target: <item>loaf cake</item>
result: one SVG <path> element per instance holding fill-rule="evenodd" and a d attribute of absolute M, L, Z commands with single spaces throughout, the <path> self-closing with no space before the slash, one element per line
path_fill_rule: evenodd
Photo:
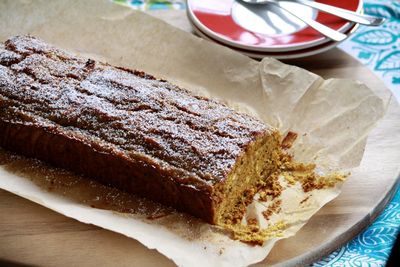
<path fill-rule="evenodd" d="M 36 158 L 56 167 L 63 168 L 97 181 L 153 200 L 198 217 L 209 223 L 220 225 L 239 222 L 258 185 L 266 181 L 272 172 L 276 170 L 279 157 L 280 136 L 277 130 L 248 115 L 237 112 L 220 102 L 196 95 L 175 85 L 142 72 L 118 67 L 73 55 L 30 36 L 19 36 L 8 39 L 0 48 L 0 147 L 28 157 Z"/>

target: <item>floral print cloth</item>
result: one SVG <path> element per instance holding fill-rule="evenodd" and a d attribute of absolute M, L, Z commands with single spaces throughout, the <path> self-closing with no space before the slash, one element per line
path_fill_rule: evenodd
<path fill-rule="evenodd" d="M 135 9 L 142 10 L 157 10 L 182 9 L 184 10 L 186 7 L 186 2 L 182 0 L 171 1 L 153 0 L 113 0 L 113 2 L 127 6 L 128 6 Z"/>
<path fill-rule="evenodd" d="M 338 46 L 340 48 L 357 59 L 373 71 L 377 76 L 381 78 L 400 102 L 400 1 L 392 0 L 366 0 L 364 3 L 364 12 L 367 14 L 383 16 L 388 19 L 381 27 L 369 27 L 361 26 L 352 37 Z M 375 222 L 351 241 L 342 247 L 318 262 L 314 263 L 313 267 L 331 266 L 333 267 L 346 266 L 350 267 L 357 266 L 367 267 L 384 266 L 388 258 L 396 238 L 400 231 L 400 190 L 398 190 L 395 196 Z M 185 1 L 181 0 L 172 1 L 150 0 L 114 0 L 114 2 L 132 7 L 132 8 L 141 10 L 178 9 L 186 9 Z"/>
<path fill-rule="evenodd" d="M 380 27 L 360 27 L 352 37 L 338 46 L 343 50 L 354 57 L 374 71 L 376 75 L 384 81 L 388 88 L 390 88 L 397 99 L 400 103 L 400 1 L 392 0 L 393 1 L 375 0 L 367 0 L 364 4 L 364 11 L 368 14 L 386 17 L 387 21 Z"/>

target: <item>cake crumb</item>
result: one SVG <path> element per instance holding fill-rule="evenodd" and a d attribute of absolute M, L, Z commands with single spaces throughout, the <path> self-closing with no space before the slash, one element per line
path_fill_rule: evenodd
<path fill-rule="evenodd" d="M 253 218 L 248 218 L 250 219 L 246 219 L 248 225 L 258 225 L 258 223 L 257 219 Z"/>
<path fill-rule="evenodd" d="M 279 181 L 279 176 L 280 172 L 278 171 L 274 173 L 264 182 L 264 183 L 260 188 L 258 192 L 259 194 L 259 200 L 263 202 L 267 201 L 270 199 L 274 199 L 280 196 L 281 192 L 282 192 L 283 188 Z"/>
<path fill-rule="evenodd" d="M 280 199 L 276 201 L 275 201 L 270 205 L 269 206 L 266 210 L 262 212 L 263 217 L 267 220 L 269 220 L 270 216 L 275 213 L 277 213 L 281 211 L 281 205 L 282 201 Z"/>
<path fill-rule="evenodd" d="M 225 228 L 231 230 L 232 234 L 232 238 L 251 245 L 263 245 L 266 240 L 277 237 L 283 237 L 283 231 L 288 227 L 284 221 L 280 221 L 264 229 L 260 229 L 259 225 L 248 225 L 246 226 L 238 224 L 239 225 L 226 225 Z"/>
<path fill-rule="evenodd" d="M 281 146 L 283 149 L 287 149 L 291 148 L 293 144 L 297 138 L 298 134 L 294 132 L 289 131 L 283 140 L 281 144 Z"/>
<path fill-rule="evenodd" d="M 305 198 L 301 201 L 300 200 L 300 204 L 302 204 L 306 202 L 310 197 L 311 196 L 308 196 Z"/>

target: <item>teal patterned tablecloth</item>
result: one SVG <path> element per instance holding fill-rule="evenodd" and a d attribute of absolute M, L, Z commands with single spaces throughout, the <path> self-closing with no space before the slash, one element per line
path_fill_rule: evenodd
<path fill-rule="evenodd" d="M 377 76 L 381 78 L 397 99 L 400 102 L 400 1 L 392 0 L 366 0 L 364 3 L 364 10 L 367 14 L 383 16 L 388 19 L 381 27 L 360 27 L 353 36 L 338 46 L 344 51 L 357 59 L 363 64 L 372 70 Z M 348 266 L 367 267 L 384 266 L 390 254 L 396 238 L 400 230 L 400 190 L 398 190 L 393 199 L 373 224 L 348 243 L 325 258 L 313 264 L 314 267 L 329 266 L 335 267 Z M 163 1 L 149 0 L 145 1 L 135 0 L 113 0 L 115 2 L 129 6 L 135 9 L 145 10 L 168 9 L 186 9 L 185 1 L 181 0 L 171 1 Z M 400 250 L 396 253 L 400 254 Z"/>
<path fill-rule="evenodd" d="M 392 0 L 366 0 L 364 4 L 364 11 L 368 14 L 386 17 L 387 21 L 381 27 L 360 27 L 354 35 L 348 40 L 339 45 L 340 48 L 357 59 L 372 70 L 383 80 L 389 89 L 391 89 L 398 101 L 400 101 L 400 1 Z"/>

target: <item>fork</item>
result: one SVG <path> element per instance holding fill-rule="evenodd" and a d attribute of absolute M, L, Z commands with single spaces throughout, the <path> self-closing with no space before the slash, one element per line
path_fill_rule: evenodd
<path fill-rule="evenodd" d="M 301 4 L 321 11 L 327 13 L 346 19 L 346 20 L 369 26 L 378 26 L 382 24 L 386 20 L 385 18 L 367 15 L 360 14 L 352 11 L 317 2 L 308 0 L 241 0 L 247 3 L 254 4 L 264 4 L 274 2 L 292 2 Z"/>
<path fill-rule="evenodd" d="M 345 40 L 347 37 L 347 35 L 335 30 L 320 23 L 310 18 L 300 16 L 294 12 L 286 8 L 281 4 L 282 2 L 274 0 L 239 0 L 247 4 L 272 4 L 277 6 L 283 10 L 287 11 L 289 13 L 294 16 L 325 36 L 335 41 L 339 42 Z"/>
<path fill-rule="evenodd" d="M 306 17 L 302 17 L 294 12 L 288 9 L 281 4 L 283 2 L 294 2 L 309 6 L 327 13 L 330 13 L 343 18 L 347 20 L 353 21 L 358 23 L 372 26 L 376 26 L 382 24 L 385 20 L 384 18 L 380 18 L 366 15 L 363 15 L 347 10 L 307 0 L 239 0 L 248 4 L 271 4 L 275 5 L 301 20 L 312 28 L 319 32 L 325 36 L 335 41 L 341 42 L 347 38 L 347 35 L 337 31 L 318 22 L 312 19 Z"/>

